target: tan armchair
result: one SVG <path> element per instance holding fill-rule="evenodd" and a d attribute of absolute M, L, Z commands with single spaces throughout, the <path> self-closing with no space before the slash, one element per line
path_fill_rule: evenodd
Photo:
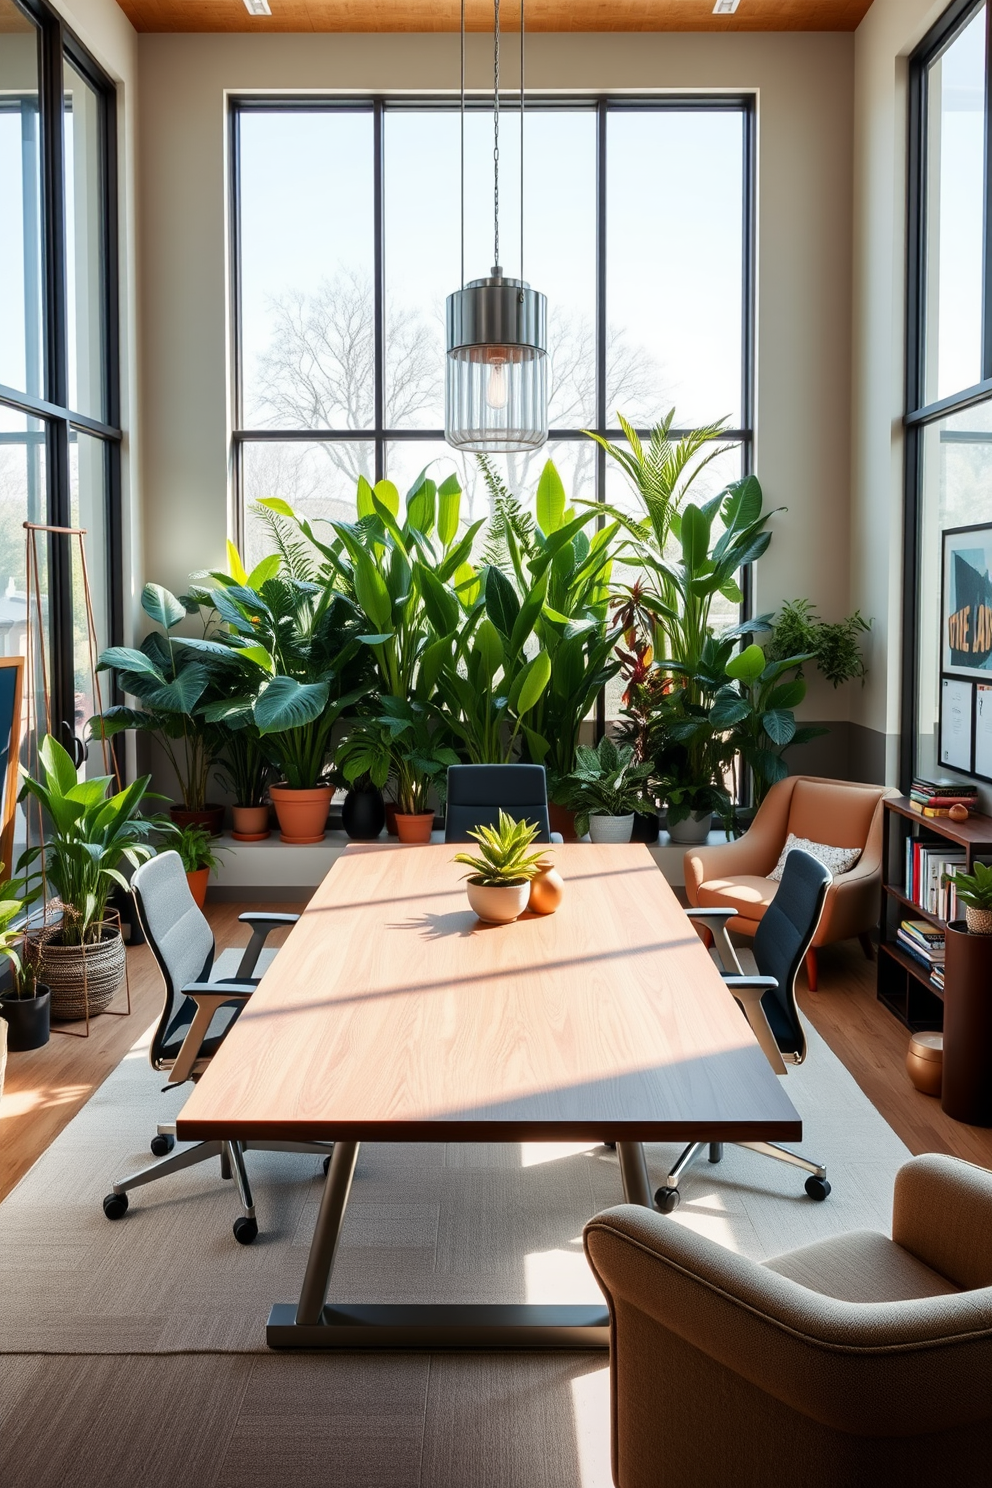
<path fill-rule="evenodd" d="M 988 1483 L 992 1408 L 992 1173 L 955 1159 L 929 1154 L 907 1162 L 896 1177 L 891 1240 L 877 1232 L 857 1232 L 817 1242 L 759 1265 L 647 1209 L 622 1205 L 590 1220 L 583 1235 L 587 1257 L 610 1305 L 613 1478 L 618 1488 L 757 1488 L 870 1484 L 875 1488 Z"/>
<path fill-rule="evenodd" d="M 794 775 L 772 786 L 748 830 L 738 841 L 690 848 L 684 856 L 685 887 L 690 906 L 737 909 L 733 929 L 752 936 L 779 885 L 767 876 L 774 868 L 789 834 L 834 847 L 862 847 L 862 856 L 850 871 L 833 879 L 806 964 L 810 989 L 817 990 L 816 948 L 857 935 L 867 956 L 872 957 L 870 934 L 879 919 L 883 822 L 882 799 L 899 794 L 889 787 Z"/>

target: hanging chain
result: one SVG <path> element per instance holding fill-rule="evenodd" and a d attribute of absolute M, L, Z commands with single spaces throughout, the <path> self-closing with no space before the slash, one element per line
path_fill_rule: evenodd
<path fill-rule="evenodd" d="M 524 43 L 525 27 L 524 0 L 520 0 L 520 280 L 524 281 L 524 122 L 525 100 L 525 64 Z"/>
<path fill-rule="evenodd" d="M 494 166 L 494 266 L 498 269 L 500 263 L 499 248 L 499 92 L 500 70 L 500 0 L 494 0 L 494 148 L 493 152 Z"/>

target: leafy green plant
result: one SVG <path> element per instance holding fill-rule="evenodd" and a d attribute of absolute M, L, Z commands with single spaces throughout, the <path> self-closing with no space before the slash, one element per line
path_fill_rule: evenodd
<path fill-rule="evenodd" d="M 427 810 L 432 789 L 441 802 L 445 799 L 447 767 L 460 761 L 450 744 L 443 719 L 437 712 L 416 701 L 386 697 L 379 700 L 377 714 L 359 720 L 338 748 L 335 763 L 347 784 L 353 788 L 364 778 L 381 790 L 392 778 L 397 807 L 401 814 L 421 814 Z"/>
<path fill-rule="evenodd" d="M 777 660 L 801 653 L 808 653 L 819 671 L 835 688 L 857 677 L 864 686 L 867 670 L 860 639 L 871 630 L 871 621 L 864 619 L 859 610 L 839 622 L 825 622 L 815 613 L 809 600 L 798 599 L 784 604 L 774 620 L 771 640 L 766 649 L 770 660 Z"/>
<path fill-rule="evenodd" d="M 943 875 L 943 883 L 953 883 L 959 901 L 968 908 L 988 911 L 992 910 L 992 867 L 976 861 L 973 865 L 973 873 L 969 874 L 959 871 L 952 875 Z"/>
<path fill-rule="evenodd" d="M 234 797 L 233 804 L 237 807 L 256 807 L 264 804 L 273 763 L 264 750 L 263 741 L 253 718 L 241 721 L 238 715 L 226 717 L 225 739 L 217 773 L 222 784 Z"/>
<path fill-rule="evenodd" d="M 129 890 L 119 866 L 123 860 L 135 868 L 156 853 L 149 840 L 157 832 L 174 835 L 175 829 L 165 816 L 143 817 L 139 810 L 146 799 L 150 776 L 144 776 L 110 797 L 106 794 L 113 781 L 109 776 L 80 780 L 69 754 L 50 736 L 45 737 L 38 751 L 43 780 L 25 777 L 21 800 L 30 795 L 40 802 L 46 817 L 46 842 L 30 846 L 21 856 L 17 865 L 37 887 L 43 873 L 61 899 L 63 915 L 60 936 L 63 945 L 83 945 L 99 940 L 109 898 L 115 886 Z"/>
<path fill-rule="evenodd" d="M 179 853 L 185 872 L 190 873 L 206 868 L 214 872 L 221 867 L 221 860 L 218 854 L 228 850 L 215 844 L 206 826 L 190 825 L 180 829 L 178 839 L 173 843 L 168 844 Z"/>
<path fill-rule="evenodd" d="M 590 815 L 624 816 L 651 804 L 647 795 L 648 781 L 652 772 L 651 763 L 638 763 L 631 745 L 618 745 L 608 736 L 604 736 L 595 748 L 578 745 L 576 768 L 561 783 L 561 803 L 575 811 L 575 829 L 580 837 L 588 832 Z"/>
<path fill-rule="evenodd" d="M 14 927 L 14 922 L 22 917 L 26 905 L 21 893 L 21 886 L 13 880 L 2 880 L 0 884 L 0 957 L 8 962 L 12 973 L 11 991 L 5 996 L 22 997 L 32 997 L 34 993 L 33 982 L 29 990 L 22 985 L 26 980 L 25 974 L 27 957 L 18 949 L 18 943 L 24 939 L 23 929 Z M 4 865 L 0 865 L 1 872 Z"/>
<path fill-rule="evenodd" d="M 205 633 L 198 638 L 176 634 L 177 628 L 187 617 L 201 613 L 197 600 L 188 596 L 181 600 L 161 585 L 148 583 L 141 594 L 142 610 L 159 628 L 149 633 L 138 648 L 112 646 L 101 653 L 97 670 L 115 670 L 122 691 L 138 699 L 138 708 L 116 704 L 102 714 L 103 731 L 109 738 L 130 728 L 157 737 L 176 775 L 185 809 L 200 810 L 205 806 L 209 775 L 224 743 L 224 734 L 206 715 L 207 706 L 224 694 L 220 674 L 229 657 L 224 647 Z"/>
<path fill-rule="evenodd" d="M 725 661 L 726 682 L 716 693 L 709 715 L 710 726 L 717 731 L 725 731 L 733 750 L 752 771 L 756 804 L 760 804 L 772 784 L 785 777 L 788 772 L 783 756 L 786 749 L 823 734 L 827 730 L 814 726 L 797 726 L 793 711 L 805 698 L 806 684 L 800 676 L 786 677 L 810 659 L 808 652 L 769 663 L 761 646 L 753 643 Z"/>
<path fill-rule="evenodd" d="M 532 854 L 527 852 L 538 832 L 537 826 L 526 821 L 518 822 L 501 810 L 497 828 L 482 826 L 477 829 L 469 829 L 469 833 L 480 845 L 480 854 L 458 853 L 451 860 L 467 866 L 473 871 L 464 876 L 476 884 L 488 887 L 506 887 L 517 886 L 531 881 L 540 870 L 547 857 L 547 850 Z"/>

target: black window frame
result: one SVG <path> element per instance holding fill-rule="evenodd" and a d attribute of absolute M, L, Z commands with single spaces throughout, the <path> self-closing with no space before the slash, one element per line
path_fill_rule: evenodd
<path fill-rule="evenodd" d="M 898 767 L 900 787 L 908 793 L 917 764 L 916 753 L 920 722 L 917 661 L 920 654 L 921 622 L 919 595 L 923 508 L 923 447 L 926 429 L 949 415 L 992 400 L 992 109 L 992 0 L 986 5 L 985 138 L 983 212 L 982 357 L 980 382 L 927 404 L 926 400 L 927 188 L 927 148 L 928 138 L 927 77 L 929 67 L 949 48 L 982 7 L 984 0 L 954 0 L 912 53 L 909 64 L 908 211 L 904 443 L 904 496 L 902 626 L 903 642 L 900 683 L 900 730 Z"/>
<path fill-rule="evenodd" d="M 62 527 L 71 526 L 70 446 L 78 432 L 102 439 L 106 454 L 106 504 L 105 519 L 108 625 L 112 645 L 123 641 L 123 555 L 121 499 L 120 340 L 117 169 L 117 94 L 115 85 L 57 13 L 43 0 L 10 0 L 38 28 L 41 189 L 42 306 L 44 337 L 43 398 L 0 384 L 0 405 L 41 422 L 45 438 L 47 524 Z M 63 61 L 68 61 L 94 90 L 98 101 L 101 235 L 103 250 L 104 405 L 107 419 L 99 420 L 69 407 L 68 278 L 64 152 L 65 96 Z M 48 538 L 50 672 L 52 721 L 68 744 L 75 733 L 72 576 L 69 543 L 53 535 Z"/>

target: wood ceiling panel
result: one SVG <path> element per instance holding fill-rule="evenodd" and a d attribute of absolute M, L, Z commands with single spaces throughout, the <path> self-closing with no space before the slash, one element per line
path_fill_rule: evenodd
<path fill-rule="evenodd" d="M 269 0 L 272 16 L 252 17 L 241 0 L 117 0 L 139 32 L 453 32 L 459 27 L 459 0 Z M 537 32 L 794 31 L 854 31 L 869 8 L 871 0 L 742 0 L 735 15 L 714 16 L 712 0 L 527 0 L 527 29 Z M 492 27 L 492 0 L 467 0 L 468 30 L 487 31 Z M 511 0 L 504 18 L 507 30 L 512 29 L 517 11 Z"/>

